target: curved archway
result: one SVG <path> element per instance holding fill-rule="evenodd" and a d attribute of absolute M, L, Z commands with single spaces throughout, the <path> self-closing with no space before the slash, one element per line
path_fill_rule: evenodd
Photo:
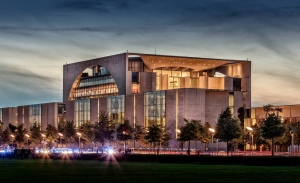
<path fill-rule="evenodd" d="M 77 77 L 73 83 L 69 94 L 69 98 L 70 100 L 74 100 L 84 98 L 92 98 L 96 97 L 105 96 L 118 95 L 119 91 L 116 83 L 114 79 L 110 73 L 106 68 L 99 65 L 92 65 L 92 66 L 85 68 Z"/>

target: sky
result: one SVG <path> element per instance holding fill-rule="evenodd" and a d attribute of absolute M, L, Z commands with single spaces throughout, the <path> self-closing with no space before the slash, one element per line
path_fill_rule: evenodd
<path fill-rule="evenodd" d="M 126 51 L 139 53 L 184 56 L 227 59 L 248 60 L 252 61 L 252 106 L 256 107 L 268 104 L 281 105 L 300 104 L 300 1 L 294 0 L 254 0 L 248 1 L 238 0 L 107 0 L 0 0 L 0 107 L 13 107 L 24 105 L 62 101 L 63 73 L 63 64 L 70 63 L 126 52 Z"/>

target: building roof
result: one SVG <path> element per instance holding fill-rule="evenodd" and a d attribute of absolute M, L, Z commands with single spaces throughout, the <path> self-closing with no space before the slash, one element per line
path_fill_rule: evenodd
<path fill-rule="evenodd" d="M 163 69 L 172 68 L 175 70 L 178 69 L 180 70 L 185 68 L 188 69 L 192 69 L 195 71 L 200 71 L 212 69 L 223 65 L 242 62 L 249 62 L 251 61 L 239 60 L 234 60 L 218 59 L 208 58 L 186 57 L 179 56 L 159 55 L 145 54 L 135 53 L 127 53 L 130 55 L 136 55 L 141 57 L 145 65 L 150 69 L 158 69 L 165 68 Z"/>

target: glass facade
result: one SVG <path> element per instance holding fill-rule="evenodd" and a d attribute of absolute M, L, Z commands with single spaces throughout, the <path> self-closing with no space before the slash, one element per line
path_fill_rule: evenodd
<path fill-rule="evenodd" d="M 151 126 L 155 124 L 165 126 L 165 91 L 157 91 L 153 92 L 148 92 L 144 93 L 144 101 L 145 107 L 144 105 L 145 123 L 145 127 Z"/>
<path fill-rule="evenodd" d="M 86 99 L 80 99 L 75 101 L 75 104 L 74 109 L 75 107 L 74 114 L 74 122 L 76 127 L 78 127 L 82 124 L 86 122 L 90 122 L 90 99 L 88 98 L 84 98 Z"/>
<path fill-rule="evenodd" d="M 36 124 L 41 126 L 41 104 L 37 104 L 35 105 L 30 105 L 29 108 L 29 124 L 31 128 L 36 121 Z"/>
<path fill-rule="evenodd" d="M 107 99 L 107 110 L 109 114 L 111 120 L 115 123 L 120 123 L 124 122 L 125 118 L 125 95 L 119 95 L 117 96 L 109 96 Z"/>
<path fill-rule="evenodd" d="M 76 99 L 88 97 L 95 97 L 113 95 L 117 95 L 118 93 L 118 89 L 114 79 L 113 79 L 111 74 L 110 73 L 106 68 L 96 65 L 91 69 L 86 69 L 77 80 L 75 83 L 76 87 L 73 88 L 71 96 L 71 99 Z"/>
<path fill-rule="evenodd" d="M 154 70 L 152 71 L 156 73 L 156 90 L 166 90 L 170 89 L 189 88 L 197 88 L 198 86 L 198 78 L 195 78 L 191 77 L 191 73 L 190 70 Z M 198 75 L 194 77 L 199 77 Z"/>

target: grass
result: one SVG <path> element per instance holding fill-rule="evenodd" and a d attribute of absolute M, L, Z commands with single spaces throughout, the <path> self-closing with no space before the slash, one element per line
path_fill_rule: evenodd
<path fill-rule="evenodd" d="M 73 183 L 80 182 L 84 183 L 97 182 L 106 182 L 110 183 L 117 182 L 137 182 L 141 183 L 156 182 L 206 182 L 253 182 L 257 183 L 262 182 L 297 182 L 300 178 L 300 167 L 296 166 L 254 166 L 232 165 L 210 165 L 188 164 L 176 164 L 154 163 L 120 162 L 105 162 L 93 160 L 86 161 L 80 160 L 58 160 L 44 159 L 34 160 L 0 159 L 0 182 L 6 183 L 15 182 L 21 183 L 30 182 L 40 182 L 45 183 L 50 182 L 55 183 L 62 182 Z"/>

